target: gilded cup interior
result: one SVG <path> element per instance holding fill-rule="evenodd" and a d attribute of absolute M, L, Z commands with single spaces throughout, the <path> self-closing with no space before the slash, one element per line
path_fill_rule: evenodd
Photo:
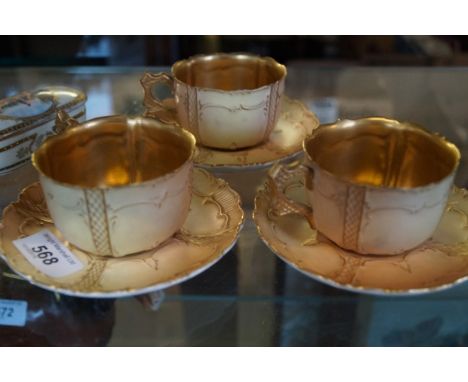
<path fill-rule="evenodd" d="M 197 56 L 175 63 L 172 69 L 173 74 L 176 79 L 190 86 L 228 91 L 256 89 L 277 82 L 286 76 L 286 67 L 280 64 L 270 57 L 263 57 L 247 54 L 231 54 L 217 53 L 219 54 Z"/>
<path fill-rule="evenodd" d="M 74 127 L 59 135 L 47 139 L 33 155 L 33 164 L 40 173 L 58 182 L 74 186 L 94 188 L 105 188 L 137 184 L 163 176 L 176 170 L 192 158 L 195 148 L 195 138 L 189 133 L 177 127 L 166 125 L 155 120 L 141 117 L 131 118 L 123 116 L 113 116 L 91 120 L 81 125 Z"/>
<path fill-rule="evenodd" d="M 458 166 L 460 154 L 456 146 L 438 135 L 431 133 L 416 125 L 383 118 L 365 118 L 356 120 L 344 120 L 334 124 L 321 126 L 308 138 L 304 142 L 304 148 L 309 160 L 320 168 L 337 177 L 353 183 L 379 187 L 407 189 L 426 186 L 439 182 L 454 172 Z"/>

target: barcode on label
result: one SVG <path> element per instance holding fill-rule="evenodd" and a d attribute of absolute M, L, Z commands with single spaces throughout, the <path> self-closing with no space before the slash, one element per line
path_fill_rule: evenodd
<path fill-rule="evenodd" d="M 77 257 L 66 247 L 48 230 L 44 230 L 27 237 L 13 241 L 14 245 L 29 262 L 36 268 L 43 273 L 51 277 L 57 278 L 64 277 L 77 272 L 83 268 L 83 265 Z"/>

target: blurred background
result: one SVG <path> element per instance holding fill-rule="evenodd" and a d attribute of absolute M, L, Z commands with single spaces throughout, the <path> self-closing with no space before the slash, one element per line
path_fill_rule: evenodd
<path fill-rule="evenodd" d="M 154 66 L 170 65 L 178 59 L 199 53 L 246 51 L 264 55 L 269 55 L 286 64 L 292 61 L 302 60 L 319 65 L 410 66 L 455 66 L 468 64 L 468 36 L 237 36 L 72 36 L 0 36 L 0 67 L 25 66 Z"/>

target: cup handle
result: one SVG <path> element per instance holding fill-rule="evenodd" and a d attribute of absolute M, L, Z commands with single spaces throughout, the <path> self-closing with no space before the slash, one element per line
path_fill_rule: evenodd
<path fill-rule="evenodd" d="M 315 226 L 313 215 L 313 209 L 307 205 L 291 199 L 285 195 L 284 191 L 289 182 L 298 170 L 304 172 L 313 170 L 298 160 L 290 164 L 276 163 L 268 172 L 267 184 L 271 197 L 271 201 L 270 212 L 277 216 L 284 216 L 294 212 L 305 217 L 313 229 Z"/>
<path fill-rule="evenodd" d="M 171 93 L 173 93 L 174 79 L 170 74 L 164 73 L 160 73 L 154 74 L 146 72 L 140 80 L 140 82 L 144 90 L 144 98 L 143 103 L 146 109 L 144 115 L 146 117 L 156 118 L 165 123 L 172 124 L 178 124 L 177 114 L 174 97 L 163 101 L 153 96 L 152 87 L 159 84 L 167 86 L 171 89 Z"/>
<path fill-rule="evenodd" d="M 64 132 L 69 129 L 79 125 L 80 124 L 77 120 L 73 118 L 67 113 L 63 110 L 59 110 L 57 113 L 55 123 L 55 127 L 54 125 L 53 131 L 55 134 L 59 134 Z"/>

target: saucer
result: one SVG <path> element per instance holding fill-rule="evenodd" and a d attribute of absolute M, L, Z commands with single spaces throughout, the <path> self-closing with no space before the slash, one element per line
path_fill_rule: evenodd
<path fill-rule="evenodd" d="M 284 160 L 293 159 L 302 152 L 302 143 L 305 137 L 311 134 L 314 129 L 319 126 L 319 120 L 302 102 L 283 96 L 281 106 L 281 111 L 279 119 L 268 140 L 264 143 L 260 145 L 246 149 L 230 151 L 228 150 L 218 150 L 202 146 L 198 146 L 198 153 L 195 158 L 195 162 L 198 166 L 209 169 L 222 170 L 236 170 L 245 169 L 254 170 L 263 168 L 269 166 L 277 160 Z"/>
<path fill-rule="evenodd" d="M 199 274 L 210 267 L 223 257 L 236 243 L 244 218 L 239 195 L 224 181 L 201 169 L 194 169 L 193 180 L 193 193 L 189 215 L 180 231 L 157 248 L 133 255 L 116 258 L 101 257 L 85 252 L 66 242 L 54 225 L 48 213 L 40 184 L 35 183 L 26 188 L 20 195 L 18 201 L 9 205 L 3 212 L 3 219 L 0 225 L 0 255 L 11 269 L 34 285 L 56 292 L 79 297 L 108 298 L 124 297 L 148 293 L 178 284 Z M 43 229 L 48 229 L 56 236 L 74 253 L 85 266 L 82 270 L 63 278 L 52 278 L 40 272 L 29 263 L 14 246 L 12 240 L 31 235 Z"/>
<path fill-rule="evenodd" d="M 267 246 L 281 259 L 307 276 L 331 286 L 360 293 L 379 295 L 411 295 L 427 293 L 446 289 L 468 280 L 468 191 L 454 187 L 449 198 L 446 210 L 432 238 L 414 249 L 399 255 L 385 256 L 364 256 L 341 248 L 310 227 L 305 217 L 293 212 L 283 216 L 276 215 L 273 208 L 272 197 L 266 182 L 257 192 L 253 217 L 257 226 L 258 233 Z M 285 184 L 284 192 L 291 199 L 305 203 L 305 194 L 303 180 L 303 172 L 296 170 Z"/>

